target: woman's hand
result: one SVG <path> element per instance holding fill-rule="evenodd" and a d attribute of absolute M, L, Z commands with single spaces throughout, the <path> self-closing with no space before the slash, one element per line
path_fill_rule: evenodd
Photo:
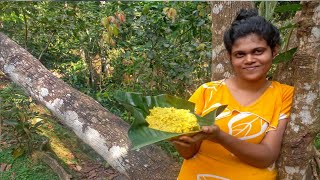
<path fill-rule="evenodd" d="M 198 151 L 203 140 L 208 139 L 209 139 L 214 142 L 214 138 L 219 134 L 220 130 L 221 129 L 217 126 L 215 125 L 213 126 L 204 126 L 202 127 L 202 131 L 192 136 L 188 136 L 184 135 L 181 136 L 176 139 L 171 140 L 176 149 L 183 158 L 188 159 L 193 157 Z"/>
<path fill-rule="evenodd" d="M 214 125 L 212 126 L 203 126 L 202 129 L 202 134 L 204 134 L 203 137 L 204 135 L 205 139 L 211 139 L 209 140 L 214 141 L 217 136 L 218 136 L 220 132 L 220 128 L 218 126 Z"/>

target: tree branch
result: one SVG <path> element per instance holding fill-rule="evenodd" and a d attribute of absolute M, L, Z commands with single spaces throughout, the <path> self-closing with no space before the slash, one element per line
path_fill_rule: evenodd
<path fill-rule="evenodd" d="M 28 30 L 27 19 L 24 9 L 22 9 L 24 21 L 25 31 L 25 49 L 27 49 L 28 34 Z"/>
<path fill-rule="evenodd" d="M 70 180 L 72 176 L 67 173 L 59 164 L 56 160 L 46 153 L 45 152 L 37 151 L 32 154 L 38 157 L 45 163 L 58 175 L 60 180 Z"/>
<path fill-rule="evenodd" d="M 50 36 L 48 41 L 45 47 L 41 52 L 38 59 L 41 60 L 41 58 L 43 54 L 48 48 L 49 44 L 50 44 L 53 37 L 55 33 L 55 31 L 52 31 L 51 34 L 51 36 Z"/>

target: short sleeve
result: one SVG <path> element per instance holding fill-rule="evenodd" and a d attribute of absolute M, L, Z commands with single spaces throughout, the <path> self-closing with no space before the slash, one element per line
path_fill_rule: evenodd
<path fill-rule="evenodd" d="M 195 113 L 199 115 L 201 115 L 202 112 L 204 107 L 204 93 L 205 89 L 203 85 L 199 87 L 193 94 L 189 99 L 189 101 L 195 103 Z"/>
<path fill-rule="evenodd" d="M 279 120 L 280 120 L 284 119 L 289 118 L 290 114 L 291 106 L 292 106 L 293 94 L 294 88 L 292 86 L 284 85 L 283 84 L 282 93 L 282 104 L 280 112 Z"/>
<path fill-rule="evenodd" d="M 214 81 L 206 83 L 199 87 L 193 94 L 189 99 L 189 101 L 195 103 L 195 113 L 201 116 L 204 116 L 218 106 L 212 106 L 213 105 L 216 103 L 220 103 L 219 99 L 217 96 L 218 89 L 220 88 L 223 81 L 221 80 L 219 81 Z M 222 104 L 217 105 L 219 106 L 220 105 Z"/>
<path fill-rule="evenodd" d="M 278 83 L 274 83 L 274 91 L 273 95 L 275 98 L 275 103 L 273 109 L 273 115 L 272 117 L 268 128 L 267 131 L 274 130 L 277 128 L 279 121 L 289 118 L 292 104 L 294 88 L 291 86 L 283 84 L 281 84 L 277 82 Z"/>

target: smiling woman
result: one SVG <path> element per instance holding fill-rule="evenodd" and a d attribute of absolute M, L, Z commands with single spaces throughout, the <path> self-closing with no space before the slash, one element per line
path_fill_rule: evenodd
<path fill-rule="evenodd" d="M 199 87 L 189 100 L 195 103 L 195 112 L 200 115 L 203 116 L 222 104 L 228 104 L 228 107 L 216 118 L 215 125 L 202 127 L 202 132 L 191 137 L 187 136 L 181 136 L 173 142 L 179 153 L 185 158 L 178 179 L 201 179 L 205 178 L 214 179 L 233 179 L 242 180 L 267 179 L 269 180 L 276 179 L 277 172 L 274 167 L 274 163 L 278 157 L 280 150 L 283 134 L 287 124 L 292 101 L 293 87 L 274 81 L 268 81 L 266 77 L 272 63 L 273 59 L 278 52 L 280 41 L 280 37 L 277 28 L 263 18 L 257 15 L 257 10 L 241 10 L 229 29 L 225 32 L 224 39 L 225 46 L 228 52 L 235 76 L 227 79 L 206 83 Z"/>
<path fill-rule="evenodd" d="M 229 55 L 231 60 L 232 66 L 236 76 L 230 79 L 226 80 L 227 85 L 233 95 L 241 105 L 248 105 L 250 104 L 263 94 L 263 92 L 272 84 L 266 78 L 268 72 L 271 67 L 273 58 L 274 58 L 278 51 L 278 45 L 272 50 L 271 48 L 263 38 L 256 34 L 252 33 L 244 37 L 241 37 L 234 42 L 232 49 Z"/>
<path fill-rule="evenodd" d="M 273 57 L 277 54 L 278 48 L 276 48 L 273 52 L 265 40 L 256 34 L 251 34 L 244 37 L 237 39 L 232 47 L 232 51 L 230 55 L 232 60 L 231 62 L 234 70 L 238 78 L 245 80 L 254 81 L 260 80 L 265 81 L 265 78 L 268 72 L 271 67 Z"/>

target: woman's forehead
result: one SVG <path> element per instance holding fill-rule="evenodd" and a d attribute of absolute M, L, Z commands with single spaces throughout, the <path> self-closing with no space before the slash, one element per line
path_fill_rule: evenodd
<path fill-rule="evenodd" d="M 260 36 L 256 34 L 249 34 L 249 35 L 242 37 L 238 38 L 233 44 L 232 49 L 233 52 L 236 49 L 245 49 L 256 48 L 257 46 L 266 47 L 268 46 L 267 42 Z"/>

